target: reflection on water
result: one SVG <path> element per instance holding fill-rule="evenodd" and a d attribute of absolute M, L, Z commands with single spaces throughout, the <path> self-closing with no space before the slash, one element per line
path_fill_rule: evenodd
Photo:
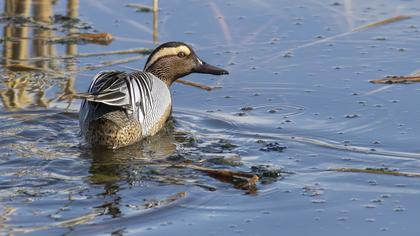
<path fill-rule="evenodd" d="M 0 96 L 5 110 L 12 110 L 21 109 L 32 105 L 45 108 L 48 107 L 52 99 L 45 98 L 45 92 L 42 85 L 43 75 L 42 73 L 9 73 L 8 77 L 4 77 L 2 81 L 5 88 L 0 90 Z"/>
<path fill-rule="evenodd" d="M 60 1 L 46 0 L 4 0 L 4 16 L 0 19 L 4 25 L 3 34 L 4 38 L 2 62 L 2 78 L 0 92 L 5 109 L 9 110 L 26 108 L 32 106 L 48 107 L 52 101 L 60 102 L 66 100 L 69 108 L 77 92 L 74 87 L 75 79 L 78 69 L 76 58 L 78 54 L 78 43 L 102 43 L 102 41 L 93 40 L 89 41 L 83 40 L 79 42 L 75 39 L 79 33 L 96 32 L 88 24 L 79 19 L 79 0 L 66 0 L 66 15 L 61 15 L 53 12 Z M 158 41 L 158 1 L 154 0 L 153 5 L 153 41 L 156 45 Z M 41 86 L 30 87 L 39 80 L 38 73 L 43 73 L 43 80 L 49 82 Z M 50 98 L 44 98 L 47 90 L 56 90 L 56 94 L 49 94 Z M 22 77 L 30 83 L 22 83 Z M 63 51 L 64 55 L 58 55 L 58 51 Z"/>
<path fill-rule="evenodd" d="M 55 31 L 65 31 L 68 35 L 77 32 L 77 29 L 70 27 L 61 29 L 53 27 L 54 9 L 54 5 L 58 1 L 46 0 L 6 0 L 4 4 L 5 13 L 3 18 L 4 26 L 3 34 L 5 39 L 2 60 L 3 68 L 2 72 L 3 76 L 1 94 L 3 104 L 5 109 L 9 110 L 25 108 L 30 106 L 48 107 L 52 100 L 57 97 L 61 100 L 65 96 L 69 97 L 75 93 L 74 84 L 74 76 L 67 76 L 54 82 L 54 80 L 58 76 L 53 71 L 76 71 L 76 65 L 72 60 L 62 61 L 56 60 L 57 54 L 56 45 L 50 42 L 55 36 Z M 78 0 L 69 0 L 67 3 L 67 17 L 69 22 L 77 18 Z M 70 56 L 77 54 L 77 45 L 73 43 L 67 43 L 65 53 Z M 52 87 L 61 87 L 61 92 L 58 92 L 56 96 L 45 98 L 46 90 Z M 48 83 L 40 84 L 40 80 Z M 31 58 L 38 58 L 34 60 Z"/>
<path fill-rule="evenodd" d="M 100 206 L 102 210 L 113 217 L 117 217 L 122 213 L 120 202 L 124 197 L 120 195 L 119 191 L 121 186 L 121 181 L 127 182 L 131 186 L 135 186 L 144 181 L 151 181 L 162 182 L 166 184 L 172 184 L 177 183 L 171 180 L 176 177 L 166 170 L 165 165 L 159 166 L 159 160 L 164 161 L 169 156 L 176 152 L 175 140 L 171 129 L 169 126 L 168 129 L 161 132 L 156 136 L 148 140 L 140 146 L 135 145 L 117 150 L 112 151 L 104 150 L 91 150 L 90 157 L 92 161 L 89 171 L 90 175 L 88 180 L 93 184 L 103 186 L 103 196 L 110 196 L 112 200 Z"/>
<path fill-rule="evenodd" d="M 166 158 L 176 152 L 176 142 L 173 131 L 173 128 L 169 125 L 166 130 L 162 131 L 157 136 L 150 138 L 140 145 L 135 145 L 117 150 L 110 151 L 108 150 L 94 149 L 91 151 L 92 159 L 92 164 L 90 170 L 91 176 L 90 181 L 95 184 L 110 183 L 124 179 L 132 183 L 136 181 L 136 178 L 144 178 L 146 173 L 141 168 L 147 168 L 147 165 L 159 164 L 159 161 L 165 161 Z"/>

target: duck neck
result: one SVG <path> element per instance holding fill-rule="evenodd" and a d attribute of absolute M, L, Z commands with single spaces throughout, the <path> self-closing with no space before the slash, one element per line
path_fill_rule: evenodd
<path fill-rule="evenodd" d="M 172 84 L 177 78 L 169 69 L 168 67 L 164 67 L 152 66 L 147 69 L 146 72 L 152 73 L 153 75 L 157 77 L 162 81 L 163 81 L 169 88 Z"/>

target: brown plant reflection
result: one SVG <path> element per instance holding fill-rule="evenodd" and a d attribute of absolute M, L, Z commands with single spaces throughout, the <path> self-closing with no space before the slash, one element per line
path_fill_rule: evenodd
<path fill-rule="evenodd" d="M 78 68 L 75 58 L 81 56 L 78 52 L 78 43 L 101 43 L 109 44 L 112 40 L 112 35 L 108 33 L 87 33 L 80 30 L 85 24 L 77 25 L 81 22 L 79 18 L 79 0 L 66 0 L 66 14 L 62 15 L 54 13 L 55 5 L 60 1 L 52 0 L 4 0 L 4 13 L 1 19 L 4 26 L 3 30 L 4 42 L 1 63 L 3 67 L 1 71 L 4 80 L 0 80 L 0 94 L 4 109 L 9 110 L 23 109 L 32 105 L 44 107 L 48 107 L 53 101 L 67 101 L 70 107 L 77 93 L 74 87 L 76 73 L 82 71 L 84 67 Z M 158 44 L 158 0 L 153 0 L 153 42 Z M 35 89 L 29 86 L 37 83 L 32 75 L 44 72 L 46 83 Z M 22 81 L 18 79 L 23 76 L 30 82 L 17 86 Z M 44 92 L 53 87 L 58 87 L 52 90 L 59 91 L 55 94 Z M 56 55 L 59 51 L 64 51 L 66 55 Z M 135 50 L 127 50 L 127 53 L 134 53 Z M 114 63 L 105 63 L 109 66 Z M 15 80 L 11 86 L 11 80 Z M 49 99 L 44 96 L 51 96 Z M 58 47 L 64 47 L 62 50 Z"/>
<path fill-rule="evenodd" d="M 62 15 L 54 13 L 55 5 L 60 1 L 52 0 L 4 0 L 4 14 L 0 17 L 4 26 L 3 31 L 4 41 L 1 62 L 3 66 L 1 72 L 4 80 L 0 80 L 0 96 L 5 110 L 23 109 L 32 105 L 47 107 L 54 101 L 60 102 L 64 100 L 68 102 L 68 108 L 72 103 L 77 94 L 74 86 L 76 73 L 87 69 L 84 67 L 78 68 L 75 58 L 84 55 L 94 56 L 96 53 L 78 54 L 78 43 L 94 43 L 106 45 L 112 42 L 112 35 L 108 33 L 98 33 L 94 30 L 86 34 L 87 24 L 79 19 L 79 0 L 66 0 L 66 14 Z M 158 0 L 153 0 L 153 43 L 158 44 Z M 30 85 L 36 83 L 32 75 L 41 72 L 45 74 L 45 80 L 49 82 L 36 88 L 36 95 Z M 10 87 L 10 82 L 23 76 L 30 82 L 18 87 L 26 91 L 17 91 L 15 87 Z M 129 53 L 147 53 L 147 49 L 142 51 L 129 49 L 120 53 L 111 52 L 106 55 Z M 44 92 L 53 87 L 58 87 L 52 90 L 59 91 L 55 94 Z M 102 67 L 113 65 L 113 61 L 106 61 Z M 141 57 L 128 58 L 127 62 L 137 60 Z M 56 55 L 60 51 L 64 51 L 66 55 Z M 115 60 L 115 64 L 121 64 L 121 60 Z M 22 82 L 18 80 L 14 84 Z M 46 99 L 45 96 L 52 96 Z"/>
<path fill-rule="evenodd" d="M 4 0 L 4 19 L 5 21 L 3 30 L 4 42 L 2 63 L 3 67 L 0 94 L 4 109 L 9 110 L 13 110 L 25 108 L 32 106 L 43 107 L 48 107 L 52 101 L 56 99 L 60 100 L 67 99 L 71 102 L 72 95 L 76 93 L 74 87 L 74 76 L 61 76 L 64 74 L 72 74 L 67 72 L 76 70 L 76 63 L 69 59 L 63 66 L 63 61 L 57 60 L 56 49 L 56 45 L 50 42 L 55 36 L 55 28 L 53 27 L 54 13 L 54 6 L 57 1 L 49 0 Z M 67 18 L 69 21 L 78 17 L 78 4 L 79 0 L 67 0 Z M 77 54 L 77 45 L 68 43 L 65 51 L 67 56 L 71 56 Z M 58 85 L 60 92 L 50 98 L 46 98 L 46 90 Z M 77 30 L 69 26 L 67 30 L 68 35 L 75 32 Z M 59 83 L 52 82 L 53 79 L 59 77 Z M 39 78 L 38 74 L 43 74 L 43 78 Z M 57 74 L 53 73 L 57 70 Z"/>
<path fill-rule="evenodd" d="M 154 44 L 157 44 L 158 42 L 158 0 L 153 0 L 153 40 Z"/>

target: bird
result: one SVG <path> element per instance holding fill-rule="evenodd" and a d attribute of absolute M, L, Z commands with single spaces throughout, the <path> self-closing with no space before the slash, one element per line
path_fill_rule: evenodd
<path fill-rule="evenodd" d="M 154 135 L 165 126 L 172 113 L 172 101 L 170 87 L 176 80 L 192 73 L 200 73 L 216 75 L 225 75 L 230 73 L 226 70 L 209 64 L 200 59 L 193 50 L 191 46 L 183 42 L 168 42 L 162 44 L 152 51 L 145 64 L 143 71 L 126 72 L 122 71 L 101 71 L 92 79 L 87 92 L 81 103 L 79 115 L 79 124 L 82 135 L 90 147 L 97 147 L 109 149 L 117 149 L 134 144 L 147 137 Z"/>

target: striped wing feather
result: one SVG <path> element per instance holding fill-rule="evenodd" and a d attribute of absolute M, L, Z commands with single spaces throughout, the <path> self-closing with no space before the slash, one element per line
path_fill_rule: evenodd
<path fill-rule="evenodd" d="M 110 72 L 102 72 L 95 77 L 91 84 L 88 93 L 94 96 L 90 96 L 85 100 L 93 102 L 101 103 L 113 106 L 126 107 L 132 105 L 131 103 L 129 87 L 130 81 L 126 73 L 117 71 Z"/>
<path fill-rule="evenodd" d="M 108 71 L 106 72 L 100 72 L 92 81 L 88 91 L 88 96 L 85 96 L 85 101 L 82 105 L 82 110 L 88 109 L 92 109 L 96 110 L 100 104 L 104 104 L 115 107 L 119 107 L 128 110 L 135 114 L 140 121 L 143 120 L 146 110 L 146 106 L 151 107 L 153 103 L 153 99 L 151 94 L 154 76 L 152 74 L 139 71 L 128 73 L 117 71 Z M 88 101 L 90 105 L 86 106 L 86 101 Z"/>

